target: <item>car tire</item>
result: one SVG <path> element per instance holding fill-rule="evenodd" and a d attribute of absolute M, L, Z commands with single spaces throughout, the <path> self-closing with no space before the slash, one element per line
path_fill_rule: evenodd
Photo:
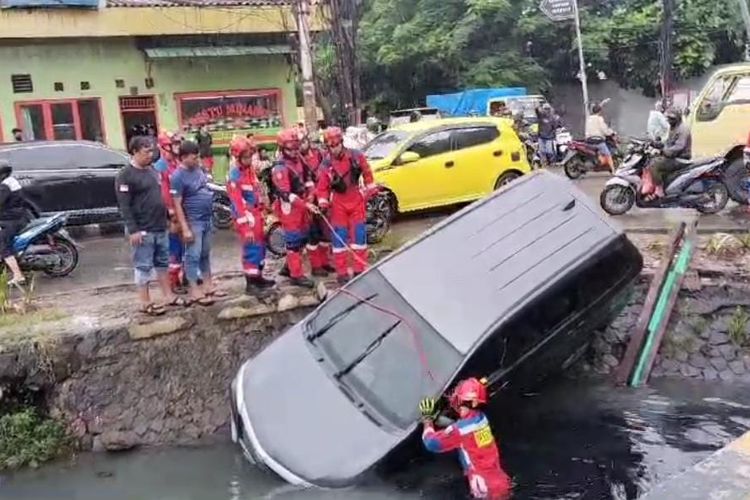
<path fill-rule="evenodd" d="M 516 179 L 521 177 L 523 175 L 519 172 L 515 171 L 506 172 L 499 176 L 495 183 L 494 190 L 497 190 L 506 185 L 509 184 Z"/>
<path fill-rule="evenodd" d="M 728 191 L 730 199 L 740 204 L 747 205 L 750 203 L 750 199 L 748 191 L 748 181 L 750 181 L 750 172 L 744 164 L 743 158 L 740 157 L 730 163 L 724 174 L 723 179 Z"/>

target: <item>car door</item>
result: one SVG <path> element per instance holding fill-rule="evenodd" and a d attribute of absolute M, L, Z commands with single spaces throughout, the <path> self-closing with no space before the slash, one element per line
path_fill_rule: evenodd
<path fill-rule="evenodd" d="M 117 211 L 117 202 L 114 187 L 114 182 L 118 171 L 129 163 L 129 159 L 125 154 L 93 144 L 82 143 L 76 146 L 77 166 L 81 180 L 85 184 L 88 195 L 86 199 L 86 209 L 98 211 L 103 214 L 110 211 L 115 215 Z"/>
<path fill-rule="evenodd" d="M 451 131 L 452 146 L 455 153 L 455 164 L 450 173 L 451 177 L 449 184 L 451 190 L 447 195 L 455 201 L 465 201 L 480 198 L 491 190 L 498 174 L 499 166 L 503 161 L 503 155 L 509 156 L 509 152 L 503 151 L 497 140 L 500 134 L 496 126 L 490 124 L 458 128 Z"/>
<path fill-rule="evenodd" d="M 389 175 L 388 184 L 393 187 L 399 203 L 399 210 L 404 211 L 414 210 L 444 204 L 450 188 L 447 184 L 450 169 L 454 166 L 453 158 L 454 154 L 451 150 L 450 132 L 445 129 L 428 133 L 417 138 L 406 148 L 405 152 L 413 152 L 419 154 L 419 159 L 411 163 L 401 164 L 396 159 L 396 166 Z"/>
<path fill-rule="evenodd" d="M 26 195 L 43 213 L 56 212 L 69 212 L 86 208 L 86 193 L 78 178 L 75 166 L 74 150 L 64 144 L 29 144 L 8 149 L 8 158 L 14 170 L 14 174 L 22 184 Z"/>

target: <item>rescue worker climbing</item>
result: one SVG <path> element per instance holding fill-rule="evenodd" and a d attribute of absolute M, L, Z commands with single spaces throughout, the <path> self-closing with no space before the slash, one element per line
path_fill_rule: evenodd
<path fill-rule="evenodd" d="M 364 272 L 367 262 L 366 202 L 369 197 L 376 194 L 377 190 L 370 167 L 364 155 L 358 151 L 345 148 L 343 144 L 343 133 L 339 127 L 328 127 L 324 133 L 324 141 L 329 150 L 329 155 L 323 162 L 317 185 L 318 203 L 323 211 L 330 206 L 330 219 L 334 232 L 332 236 L 333 258 L 339 284 L 348 282 L 348 249 L 352 250 L 356 257 L 352 264 L 355 276 Z M 364 179 L 364 189 L 360 185 L 360 179 Z"/>
<path fill-rule="evenodd" d="M 469 378 L 458 383 L 450 399 L 450 405 L 460 418 L 455 423 L 441 430 L 435 430 L 433 422 L 436 416 L 435 400 L 431 398 L 422 399 L 419 406 L 424 427 L 422 438 L 425 448 L 434 453 L 441 453 L 457 450 L 473 498 L 483 498 L 497 500 L 510 498 L 511 488 L 511 480 L 502 468 L 499 451 L 487 418 L 477 407 L 487 402 L 487 390 L 484 384 L 475 378 Z"/>
<path fill-rule="evenodd" d="M 242 242 L 242 265 L 246 281 L 246 294 L 273 286 L 276 282 L 263 277 L 265 258 L 264 219 L 261 187 L 255 171 L 253 158 L 257 152 L 257 148 L 252 140 L 241 137 L 235 137 L 230 144 L 230 153 L 232 161 L 228 177 L 227 191 L 232 204 L 232 212 L 235 228 Z"/>
<path fill-rule="evenodd" d="M 173 292 L 183 294 L 187 292 L 184 286 L 184 278 L 183 261 L 184 245 L 180 236 L 180 232 L 174 209 L 174 202 L 171 192 L 171 178 L 179 166 L 179 148 L 183 138 L 178 134 L 173 134 L 163 130 L 157 138 L 157 143 L 160 153 L 159 160 L 154 164 L 154 168 L 160 173 L 161 181 L 162 196 L 168 211 L 169 221 L 169 273 L 170 285 Z"/>
<path fill-rule="evenodd" d="M 270 195 L 273 199 L 273 208 L 282 225 L 285 239 L 287 267 L 291 282 L 296 285 L 310 288 L 314 287 L 314 282 L 304 275 L 303 262 L 303 253 L 308 239 L 310 218 L 307 212 L 318 212 L 317 207 L 311 203 L 312 190 L 305 184 L 310 182 L 309 173 L 300 159 L 299 149 L 300 143 L 297 129 L 285 129 L 278 133 L 277 141 L 279 148 L 279 157 L 273 167 L 272 174 L 272 189 Z"/>
<path fill-rule="evenodd" d="M 331 245 L 330 240 L 330 232 L 323 220 L 321 214 L 313 214 L 311 218 L 308 242 L 306 247 L 314 276 L 326 276 L 335 270 L 330 264 Z M 309 176 L 308 187 L 315 189 L 315 183 L 320 176 L 320 171 L 322 167 L 324 156 L 321 150 L 312 146 L 309 136 L 305 133 L 300 133 L 300 157 Z"/>

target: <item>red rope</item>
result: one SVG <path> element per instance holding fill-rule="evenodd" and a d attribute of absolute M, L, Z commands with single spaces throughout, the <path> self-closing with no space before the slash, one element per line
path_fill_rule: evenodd
<path fill-rule="evenodd" d="M 365 298 L 349 290 L 342 288 L 338 288 L 334 294 L 340 292 L 346 294 L 378 311 L 393 317 L 397 319 L 403 323 L 411 334 L 413 339 L 415 350 L 417 351 L 421 365 L 431 380 L 436 381 L 430 369 L 429 363 L 422 340 L 416 328 L 402 315 L 397 312 L 376 304 Z M 368 267 L 368 263 L 359 257 L 356 253 L 337 233 L 328 219 L 321 213 L 319 215 L 325 224 L 327 225 L 331 232 L 352 256 L 356 260 L 364 267 Z"/>

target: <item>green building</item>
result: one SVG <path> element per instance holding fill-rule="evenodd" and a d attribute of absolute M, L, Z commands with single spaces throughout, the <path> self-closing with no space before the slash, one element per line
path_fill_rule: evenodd
<path fill-rule="evenodd" d="M 272 140 L 279 128 L 296 122 L 295 77 L 288 36 L 295 26 L 288 0 L 109 0 L 105 3 L 100 0 L 0 0 L 0 140 L 13 141 L 12 129 L 21 128 L 25 140 L 83 139 L 99 141 L 123 150 L 129 137 L 151 125 L 157 130 L 182 130 L 187 136 L 203 125 L 207 125 L 219 150 L 235 135 L 253 133 L 259 141 Z"/>

